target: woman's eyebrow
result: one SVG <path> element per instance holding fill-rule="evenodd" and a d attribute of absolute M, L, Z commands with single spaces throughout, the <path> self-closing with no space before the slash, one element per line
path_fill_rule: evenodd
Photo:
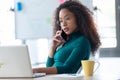
<path fill-rule="evenodd" d="M 69 16 L 69 14 L 66 14 L 64 17 L 64 18 Z M 62 19 L 61 17 L 60 19 Z"/>

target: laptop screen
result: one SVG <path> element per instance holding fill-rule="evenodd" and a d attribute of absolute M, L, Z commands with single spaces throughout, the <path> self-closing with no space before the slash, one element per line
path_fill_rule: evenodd
<path fill-rule="evenodd" d="M 16 45 L 18 46 L 14 45 L 16 46 L 0 46 L 0 64 L 2 64 L 2 66 L 0 68 L 0 77 L 32 77 L 32 69 L 30 59 L 27 45 Z"/>

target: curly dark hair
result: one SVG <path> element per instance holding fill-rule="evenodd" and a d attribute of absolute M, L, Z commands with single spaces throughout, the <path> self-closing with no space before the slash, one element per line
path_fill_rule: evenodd
<path fill-rule="evenodd" d="M 91 46 L 91 52 L 93 53 L 98 49 L 101 44 L 99 36 L 97 31 L 96 26 L 93 19 L 93 15 L 91 11 L 85 6 L 81 3 L 77 1 L 67 1 L 63 3 L 64 4 L 59 5 L 55 12 L 54 21 L 53 27 L 54 25 L 53 31 L 53 35 L 55 34 L 57 30 L 61 30 L 61 28 L 59 24 L 59 14 L 60 10 L 64 8 L 67 9 L 75 15 L 78 27 L 80 34 L 82 34 L 86 37 L 87 37 L 90 42 Z"/>

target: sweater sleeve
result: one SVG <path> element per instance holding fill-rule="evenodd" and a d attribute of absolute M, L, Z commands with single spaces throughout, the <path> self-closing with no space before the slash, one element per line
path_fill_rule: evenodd
<path fill-rule="evenodd" d="M 49 67 L 53 66 L 54 62 L 54 58 L 47 57 L 49 58 L 47 58 L 46 67 Z"/>

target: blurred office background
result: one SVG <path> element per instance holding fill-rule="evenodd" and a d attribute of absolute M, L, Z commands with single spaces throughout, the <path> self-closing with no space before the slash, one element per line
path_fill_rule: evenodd
<path fill-rule="evenodd" d="M 54 10 L 57 6 L 65 1 L 65 0 L 0 0 L 0 45 L 17 45 L 26 44 L 28 45 L 30 54 L 31 62 L 33 64 L 41 63 L 46 61 L 49 50 L 49 47 L 52 35 L 52 22 Z M 93 13 L 94 18 L 96 23 L 98 27 L 97 28 L 100 35 L 100 37 L 102 44 L 99 50 L 99 57 L 120 57 L 120 30 L 120 0 L 79 0 L 88 7 Z M 29 24 L 29 25 L 27 24 L 28 22 Z M 26 21 L 27 23 L 24 22 Z"/>

